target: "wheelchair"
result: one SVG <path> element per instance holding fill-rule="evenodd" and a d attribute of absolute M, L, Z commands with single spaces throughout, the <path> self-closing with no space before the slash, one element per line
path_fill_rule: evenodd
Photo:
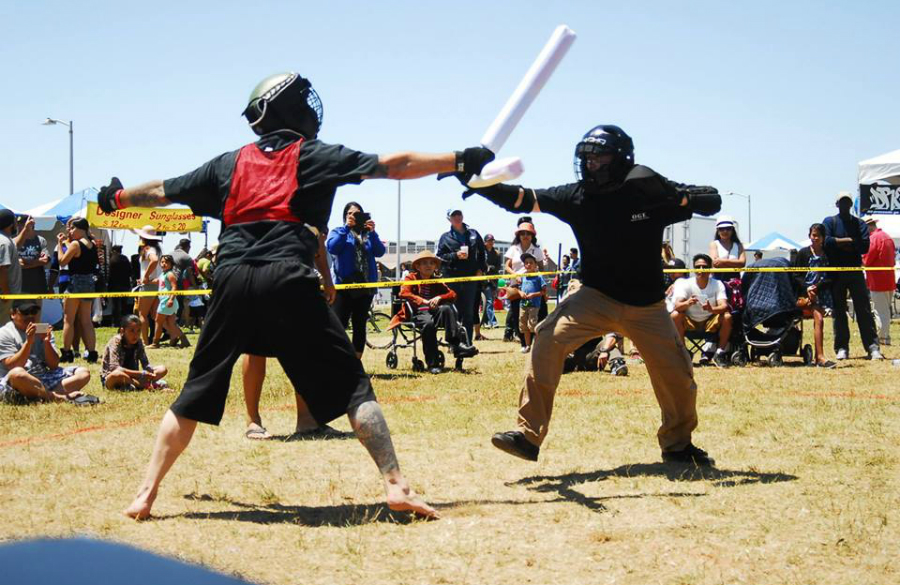
<path fill-rule="evenodd" d="M 385 361 L 387 368 L 396 369 L 399 364 L 399 358 L 398 349 L 412 349 L 412 357 L 411 364 L 413 371 L 423 372 L 427 369 L 424 361 L 418 357 L 418 346 L 421 341 L 421 333 L 411 318 L 401 322 L 391 330 L 393 335 L 392 340 L 387 347 L 388 351 Z M 448 348 L 452 346 L 439 335 L 435 367 L 444 368 L 446 363 L 446 355 L 442 348 Z M 396 314 L 401 306 L 405 306 L 405 313 L 410 316 L 415 314 L 415 308 L 410 301 L 396 298 L 392 300 L 393 308 L 392 313 Z M 452 309 L 454 316 L 459 324 L 459 331 L 463 338 L 459 341 L 465 345 L 469 344 L 467 332 L 460 322 L 455 306 L 447 305 Z M 455 357 L 455 370 L 462 370 L 465 357 Z M 443 331 L 442 327 L 437 331 Z"/>

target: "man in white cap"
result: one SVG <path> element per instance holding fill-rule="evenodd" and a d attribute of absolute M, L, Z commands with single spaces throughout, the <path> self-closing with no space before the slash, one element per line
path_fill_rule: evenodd
<path fill-rule="evenodd" d="M 880 350 L 865 277 L 861 271 L 835 271 L 832 285 L 834 329 L 834 348 L 837 360 L 848 360 L 850 336 L 847 313 L 847 297 L 848 291 L 852 299 L 861 338 L 870 359 L 877 360 L 885 359 Z M 838 192 L 835 201 L 839 214 L 824 218 L 825 237 L 824 246 L 829 266 L 842 267 L 862 267 L 862 255 L 867 253 L 870 247 L 869 230 L 864 222 L 850 213 L 854 202 L 849 192 Z"/>
<path fill-rule="evenodd" d="M 880 345 L 891 345 L 890 327 L 891 321 L 891 305 L 896 284 L 893 270 L 866 271 L 866 282 L 871 296 L 875 314 L 879 321 L 878 336 Z M 863 219 L 868 228 L 870 243 L 869 250 L 863 257 L 863 262 L 866 267 L 894 268 L 896 251 L 892 237 L 877 226 L 878 219 L 868 214 Z"/>

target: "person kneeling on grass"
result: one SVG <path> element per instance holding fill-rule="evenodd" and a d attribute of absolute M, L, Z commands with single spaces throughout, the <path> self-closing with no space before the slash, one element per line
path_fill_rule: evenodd
<path fill-rule="evenodd" d="M 150 365 L 141 337 L 141 321 L 137 315 L 127 315 L 122 318 L 119 332 L 109 340 L 104 350 L 101 368 L 101 384 L 104 388 L 114 390 L 134 390 L 167 389 L 168 385 L 162 378 L 168 373 L 165 365 Z"/>
<path fill-rule="evenodd" d="M 394 317 L 389 327 L 391 329 L 397 326 L 401 321 L 409 319 L 420 329 L 427 367 L 432 374 L 437 374 L 442 371 L 438 361 L 437 326 L 445 327 L 445 338 L 451 346 L 454 356 L 458 358 L 472 357 L 479 352 L 475 347 L 462 343 L 462 335 L 457 314 L 453 307 L 457 294 L 443 283 L 428 283 L 418 284 L 414 281 L 431 279 L 442 263 L 441 259 L 429 251 L 423 251 L 417 255 L 412 264 L 412 270 L 405 278 L 398 297 L 411 302 L 415 314 L 407 316 L 405 306 Z"/>
<path fill-rule="evenodd" d="M 0 328 L 0 401 L 12 404 L 25 404 L 38 401 L 66 401 L 76 404 L 95 404 L 100 401 L 97 397 L 84 394 L 81 390 L 90 381 L 90 372 L 84 367 L 59 368 L 60 356 L 56 348 L 51 327 L 47 326 L 45 333 L 38 334 L 36 321 L 40 312 L 40 306 L 33 300 L 19 300 L 14 303 L 11 312 L 11 322 Z"/>
<path fill-rule="evenodd" d="M 531 253 L 525 253 L 520 256 L 526 272 L 526 276 L 522 278 L 521 289 L 520 320 L 520 331 L 523 336 L 525 344 L 520 353 L 527 353 L 531 351 L 532 341 L 538 322 L 538 315 L 546 293 L 546 283 L 543 277 L 539 275 L 528 275 L 528 273 L 534 273 L 538 271 L 537 259 Z"/>

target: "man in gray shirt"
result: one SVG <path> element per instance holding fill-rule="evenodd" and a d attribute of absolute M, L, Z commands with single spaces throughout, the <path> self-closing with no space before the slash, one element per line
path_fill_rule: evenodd
<path fill-rule="evenodd" d="M 16 243 L 22 271 L 22 282 L 21 293 L 45 294 L 48 292 L 46 269 L 50 261 L 50 256 L 45 238 L 36 233 L 34 219 L 29 216 L 21 216 L 18 221 L 19 227 L 18 234 L 13 239 Z M 39 306 L 42 301 L 38 300 Z"/>
<path fill-rule="evenodd" d="M 98 402 L 97 398 L 84 395 L 80 391 L 90 381 L 90 371 L 83 367 L 59 367 L 59 355 L 54 342 L 52 329 L 47 326 L 45 331 L 38 333 L 37 321 L 40 307 L 34 300 L 16 300 L 11 315 L 11 321 L 0 328 L 0 403 L 23 404 L 36 401 L 70 401 L 80 404 L 90 404 Z"/>
<path fill-rule="evenodd" d="M 0 214 L 0 294 L 19 294 L 21 291 L 22 273 L 16 245 L 12 238 L 16 228 L 16 219 L 14 213 L 7 209 L 1 209 Z M 3 299 L 0 303 L 0 325 L 4 325 L 10 321 L 10 311 L 12 307 L 12 301 Z"/>

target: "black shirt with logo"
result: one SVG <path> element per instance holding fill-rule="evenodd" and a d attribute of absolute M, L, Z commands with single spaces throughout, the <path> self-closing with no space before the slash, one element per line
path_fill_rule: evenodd
<path fill-rule="evenodd" d="M 285 261 L 303 262 L 311 270 L 319 241 L 308 226 L 314 227 L 322 233 L 326 232 L 336 190 L 340 185 L 361 183 L 364 176 L 373 174 L 378 164 L 378 156 L 359 152 L 340 145 L 326 144 L 316 139 L 301 143 L 297 168 L 297 189 L 290 202 L 291 210 L 301 222 L 264 220 L 225 226 L 220 236 L 217 257 L 217 267 L 240 264 L 252 264 Z M 230 192 L 239 150 L 235 150 L 216 157 L 190 173 L 164 181 L 165 195 L 169 200 L 190 206 L 194 214 L 221 219 L 223 209 Z M 256 144 L 264 151 L 279 151 L 302 139 L 298 134 L 287 131 L 279 131 L 262 136 Z"/>
<path fill-rule="evenodd" d="M 597 289 L 618 301 L 635 306 L 646 306 L 662 300 L 665 294 L 664 281 L 661 262 L 661 247 L 665 226 L 692 218 L 692 209 L 669 202 L 647 207 L 648 199 L 663 202 L 677 200 L 677 185 L 645 167 L 635 167 L 621 187 L 606 192 L 590 192 L 584 183 L 574 183 L 534 191 L 541 211 L 557 217 L 572 227 L 581 254 L 580 269 L 583 284 Z"/>

